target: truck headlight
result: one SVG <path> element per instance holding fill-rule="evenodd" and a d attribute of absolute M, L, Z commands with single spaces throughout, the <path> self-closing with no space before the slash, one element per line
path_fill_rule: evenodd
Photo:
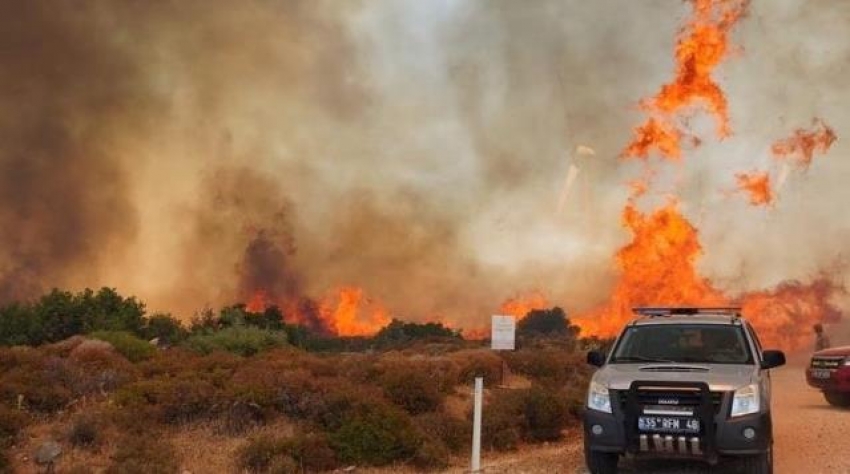
<path fill-rule="evenodd" d="M 731 417 L 741 416 L 756 413 L 758 413 L 760 409 L 760 403 L 759 388 L 757 384 L 753 384 L 737 389 L 734 393 L 731 412 Z"/>
<path fill-rule="evenodd" d="M 849 357 L 845 359 L 843 363 L 844 366 L 850 366 L 850 357 Z"/>
<path fill-rule="evenodd" d="M 607 413 L 612 413 L 609 391 L 605 386 L 596 382 L 591 382 L 588 394 L 587 406 L 591 409 Z"/>

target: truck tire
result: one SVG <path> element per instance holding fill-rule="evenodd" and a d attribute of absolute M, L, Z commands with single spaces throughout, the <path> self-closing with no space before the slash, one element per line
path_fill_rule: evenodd
<path fill-rule="evenodd" d="M 616 474 L 618 471 L 618 467 L 619 455 L 614 453 L 609 453 L 593 451 L 586 447 L 585 448 L 585 455 L 587 467 L 591 474 Z"/>
<path fill-rule="evenodd" d="M 826 400 L 830 405 L 840 407 L 846 407 L 850 406 L 850 394 L 837 392 L 824 391 L 824 396 Z"/>
<path fill-rule="evenodd" d="M 764 452 L 754 456 L 745 457 L 742 461 L 743 472 L 750 474 L 773 474 L 773 463 L 772 446 Z"/>

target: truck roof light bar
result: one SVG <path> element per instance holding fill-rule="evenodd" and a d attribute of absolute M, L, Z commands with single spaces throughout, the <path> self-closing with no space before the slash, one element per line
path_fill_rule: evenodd
<path fill-rule="evenodd" d="M 635 307 L 631 309 L 636 313 L 644 316 L 653 317 L 677 315 L 721 314 L 725 314 L 736 317 L 739 317 L 741 313 L 741 307 Z"/>

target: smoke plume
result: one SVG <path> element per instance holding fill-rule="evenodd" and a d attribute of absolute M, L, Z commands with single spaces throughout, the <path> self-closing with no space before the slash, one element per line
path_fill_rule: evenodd
<path fill-rule="evenodd" d="M 637 100 L 652 94 L 674 73 L 671 53 L 679 22 L 690 8 L 685 2 L 559 1 L 310 1 L 56 2 L 14 0 L 0 6 L 0 68 L 0 302 L 30 298 L 51 287 L 111 286 L 185 318 L 204 306 L 247 301 L 257 289 L 307 305 L 339 287 L 353 284 L 384 304 L 393 315 L 406 320 L 443 320 L 459 326 L 481 326 L 506 298 L 523 291 L 543 290 L 552 302 L 576 313 L 598 306 L 610 294 L 618 271 L 611 257 L 630 238 L 619 221 L 630 180 L 640 175 L 640 162 L 624 163 L 618 156 L 643 117 Z M 704 250 L 698 270 L 718 287 L 739 294 L 818 277 L 847 253 L 850 234 L 846 187 L 850 96 L 842 80 L 850 74 L 850 5 L 829 1 L 815 8 L 802 0 L 755 2 L 732 35 L 739 48 L 715 75 L 727 95 L 731 136 L 686 148 L 682 162 L 654 178 L 680 197 L 681 210 L 698 227 Z M 775 167 L 770 145 L 811 124 L 814 117 L 830 125 L 839 139 L 804 171 L 793 169 L 768 207 L 754 207 L 735 193 L 736 174 Z M 571 165 L 579 171 L 558 213 L 564 179 Z M 689 126 L 713 137 L 715 123 L 696 117 Z M 841 265 L 830 277 L 839 282 L 849 269 Z M 575 153 L 579 145 L 593 148 L 594 156 Z"/>

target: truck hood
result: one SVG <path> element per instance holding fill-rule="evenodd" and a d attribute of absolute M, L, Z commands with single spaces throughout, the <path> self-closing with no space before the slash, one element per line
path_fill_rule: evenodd
<path fill-rule="evenodd" d="M 850 346 L 841 346 L 822 350 L 814 353 L 814 356 L 837 357 L 842 356 L 850 356 Z"/>
<path fill-rule="evenodd" d="M 658 382 L 668 381 L 683 382 L 707 382 L 711 391 L 732 391 L 754 382 L 756 366 L 747 365 L 671 363 L 657 364 L 628 364 L 607 364 L 596 372 L 593 377 L 594 381 L 614 390 L 628 390 L 632 382 L 636 380 Z"/>

